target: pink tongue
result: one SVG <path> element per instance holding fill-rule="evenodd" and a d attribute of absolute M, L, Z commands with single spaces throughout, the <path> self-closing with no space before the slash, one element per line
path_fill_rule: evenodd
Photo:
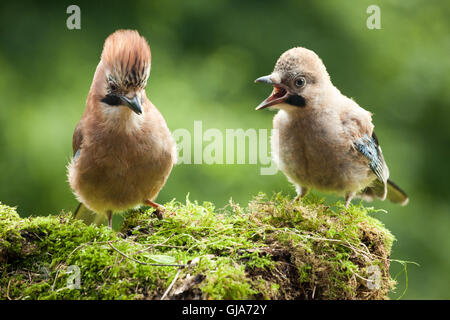
<path fill-rule="evenodd" d="M 272 101 L 279 98 L 283 97 L 286 93 L 286 90 L 282 88 L 276 87 L 274 87 L 274 89 L 271 95 L 268 99 L 268 101 Z"/>

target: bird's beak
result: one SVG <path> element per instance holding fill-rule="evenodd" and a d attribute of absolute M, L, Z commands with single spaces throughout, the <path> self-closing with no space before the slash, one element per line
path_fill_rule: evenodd
<path fill-rule="evenodd" d="M 255 80 L 255 83 L 262 82 L 260 83 L 265 83 L 273 85 L 273 90 L 270 96 L 258 105 L 255 110 L 260 110 L 274 105 L 279 104 L 284 102 L 288 96 L 288 91 L 284 88 L 277 82 L 272 79 L 275 78 L 271 75 L 267 75 L 269 76 L 264 76 L 259 78 Z"/>
<path fill-rule="evenodd" d="M 142 106 L 140 100 L 136 94 L 132 99 L 130 99 L 122 95 L 118 97 L 133 111 L 137 114 L 139 115 L 142 114 Z"/>

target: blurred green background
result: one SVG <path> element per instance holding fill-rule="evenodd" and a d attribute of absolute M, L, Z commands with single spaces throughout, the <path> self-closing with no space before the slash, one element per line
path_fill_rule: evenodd
<path fill-rule="evenodd" d="M 67 182 L 65 167 L 71 156 L 72 132 L 84 109 L 86 96 L 106 37 L 118 28 L 135 28 L 148 39 L 152 50 L 152 70 L 146 94 L 165 116 L 170 129 L 185 128 L 192 132 L 194 120 L 203 120 L 203 129 L 271 128 L 274 113 L 269 111 L 254 112 L 254 107 L 269 95 L 270 87 L 254 84 L 253 80 L 272 71 L 275 61 L 285 50 L 298 45 L 314 50 L 323 60 L 335 85 L 345 94 L 373 113 L 377 133 L 394 180 L 408 192 L 411 199 L 408 206 L 402 207 L 379 201 L 369 204 L 389 212 L 375 214 L 397 237 L 391 258 L 415 261 L 421 266 L 408 266 L 408 289 L 403 299 L 450 299 L 450 196 L 448 163 L 450 156 L 450 36 L 450 3 L 446 1 L 363 1 L 359 0 L 299 1 L 166 1 L 84 1 L 62 1 L 55 3 L 17 1 L 0 4 L 0 202 L 17 207 L 22 216 L 56 214 L 62 209 L 71 210 L 77 205 Z M 261 191 L 269 194 L 278 191 L 294 195 L 294 190 L 283 175 L 260 176 L 260 165 L 177 165 L 157 200 L 162 203 L 175 198 L 183 202 L 188 192 L 191 200 L 210 201 L 222 208 L 230 197 L 244 206 L 251 197 Z M 81 7 L 81 30 L 68 30 L 66 8 L 73 3 Z M 381 30 L 368 30 L 366 7 L 376 3 L 381 9 Z M 400 297 L 406 285 L 404 272 L 398 277 L 399 285 L 392 298 Z M 402 270 L 401 264 L 392 263 L 392 275 Z M 337 199 L 328 195 L 327 202 Z"/>

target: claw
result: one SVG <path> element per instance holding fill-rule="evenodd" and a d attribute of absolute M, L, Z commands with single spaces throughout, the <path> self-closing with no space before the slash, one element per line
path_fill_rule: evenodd
<path fill-rule="evenodd" d="M 165 207 L 150 200 L 145 200 L 144 203 L 145 204 L 150 206 L 154 208 L 155 208 L 154 214 L 156 215 L 159 220 L 162 220 L 163 218 L 163 214 L 165 210 Z"/>

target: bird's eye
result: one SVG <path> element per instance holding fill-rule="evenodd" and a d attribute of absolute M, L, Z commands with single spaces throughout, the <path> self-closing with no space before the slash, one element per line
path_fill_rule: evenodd
<path fill-rule="evenodd" d="M 299 77 L 299 78 L 295 80 L 295 85 L 299 88 L 303 87 L 306 83 L 306 79 L 303 77 Z"/>
<path fill-rule="evenodd" d="M 108 86 L 110 87 L 110 91 L 113 92 L 117 90 L 117 86 L 114 84 L 112 83 Z"/>

